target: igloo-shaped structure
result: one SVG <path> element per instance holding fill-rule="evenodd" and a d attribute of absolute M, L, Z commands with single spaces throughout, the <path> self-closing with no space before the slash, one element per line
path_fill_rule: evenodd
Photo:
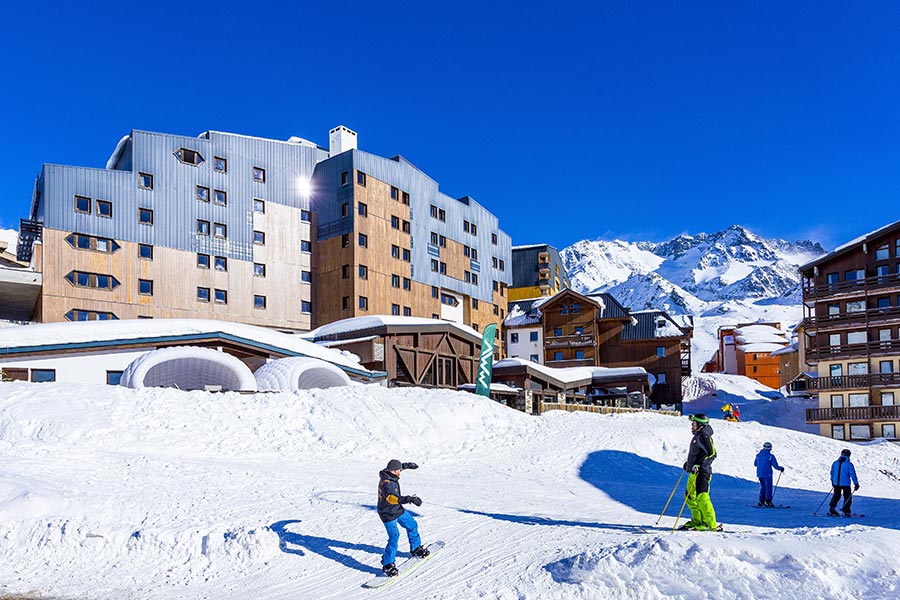
<path fill-rule="evenodd" d="M 350 385 L 351 381 L 345 372 L 331 363 L 310 357 L 289 357 L 270 361 L 258 369 L 255 374 L 258 390 L 271 390 L 292 392 L 303 389 L 326 388 Z"/>
<path fill-rule="evenodd" d="M 133 361 L 124 371 L 119 384 L 131 388 L 156 387 L 174 387 L 184 390 L 203 390 L 207 386 L 221 386 L 222 391 L 257 391 L 256 379 L 248 367 L 237 358 L 229 354 L 209 348 L 185 346 L 158 349 L 148 352 Z"/>

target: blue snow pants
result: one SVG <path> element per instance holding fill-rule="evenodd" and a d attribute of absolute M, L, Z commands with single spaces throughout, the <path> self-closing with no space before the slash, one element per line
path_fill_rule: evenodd
<path fill-rule="evenodd" d="M 419 547 L 421 543 L 416 521 L 410 513 L 406 511 L 399 518 L 383 523 L 388 533 L 388 542 L 382 558 L 382 566 L 395 563 L 400 533 L 398 524 L 406 530 L 410 548 L 411 551 Z"/>
<path fill-rule="evenodd" d="M 760 486 L 759 501 L 761 503 L 772 500 L 773 494 L 773 479 L 772 475 L 767 477 L 759 477 Z"/>

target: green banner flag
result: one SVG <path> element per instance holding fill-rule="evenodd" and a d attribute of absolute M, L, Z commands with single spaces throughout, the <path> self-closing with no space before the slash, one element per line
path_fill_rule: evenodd
<path fill-rule="evenodd" d="M 494 352 L 494 342 L 497 325 L 492 323 L 485 327 L 483 335 L 476 386 L 476 394 L 489 397 L 492 372 L 492 364 Z"/>

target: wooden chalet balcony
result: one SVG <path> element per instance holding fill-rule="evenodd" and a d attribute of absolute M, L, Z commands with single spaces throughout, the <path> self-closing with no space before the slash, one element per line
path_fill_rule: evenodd
<path fill-rule="evenodd" d="M 550 360 L 546 361 L 546 365 L 558 368 L 575 367 L 594 366 L 594 360 L 591 358 L 587 358 L 583 359 L 572 359 L 555 361 L 557 360 Z"/>
<path fill-rule="evenodd" d="M 869 406 L 834 408 L 821 408 L 807 409 L 806 416 L 808 423 L 838 422 L 867 421 L 889 421 L 900 420 L 900 406 L 892 405 L 888 406 Z"/>
<path fill-rule="evenodd" d="M 875 323 L 879 323 L 890 320 L 900 319 L 900 307 L 890 307 L 888 308 L 873 308 L 858 312 L 829 315 L 822 317 L 808 317 L 804 320 L 804 324 L 808 330 L 829 328 L 833 327 L 838 328 L 851 325 L 862 325 Z"/>
<path fill-rule="evenodd" d="M 852 375 L 814 378 L 807 381 L 805 391 L 813 391 L 843 390 L 852 389 L 867 389 L 871 387 L 882 386 L 900 386 L 900 373 L 894 372 L 892 373 L 883 373 L 859 375 Z"/>
<path fill-rule="evenodd" d="M 894 288 L 900 288 L 900 274 L 891 274 L 880 276 L 874 276 L 858 280 L 840 282 L 829 284 L 803 286 L 803 301 L 809 301 L 828 298 L 837 295 L 852 295 L 875 291 L 884 291 Z"/>
<path fill-rule="evenodd" d="M 546 348 L 569 347 L 576 347 L 593 346 L 595 343 L 595 337 L 592 335 L 570 335 L 568 336 L 550 337 L 545 339 L 544 344 Z"/>
<path fill-rule="evenodd" d="M 812 347 L 807 350 L 807 358 L 811 360 L 818 361 L 853 356 L 861 356 L 885 354 L 900 354 L 900 340 L 877 340 L 864 343 L 835 345 L 835 346 Z"/>

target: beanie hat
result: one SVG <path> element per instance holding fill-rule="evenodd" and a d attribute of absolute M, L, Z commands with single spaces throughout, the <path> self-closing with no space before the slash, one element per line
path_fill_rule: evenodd
<path fill-rule="evenodd" d="M 388 463 L 385 470 L 389 471 L 402 470 L 402 464 L 399 460 L 395 459 L 391 459 Z"/>
<path fill-rule="evenodd" d="M 844 449 L 841 451 L 841 455 L 843 456 L 847 456 L 847 457 L 851 456 L 851 451 L 848 449 Z"/>
<path fill-rule="evenodd" d="M 763 444 L 763 448 L 771 450 L 772 449 L 772 445 L 770 442 L 766 442 Z"/>
<path fill-rule="evenodd" d="M 689 420 L 704 424 L 709 422 L 709 418 L 705 414 L 700 413 L 694 414 L 689 416 Z"/>

